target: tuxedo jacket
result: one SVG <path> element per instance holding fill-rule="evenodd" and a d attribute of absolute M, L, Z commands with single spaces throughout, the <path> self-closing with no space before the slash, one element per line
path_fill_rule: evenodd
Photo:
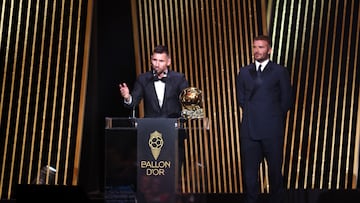
<path fill-rule="evenodd" d="M 186 79 L 184 74 L 177 72 L 169 70 L 166 77 L 164 98 L 162 107 L 160 107 L 157 96 L 154 84 L 154 77 L 152 71 L 147 72 L 139 75 L 134 85 L 134 87 L 131 93 L 132 97 L 132 104 L 125 104 L 126 107 L 131 108 L 138 105 L 143 98 L 144 102 L 144 117 L 158 117 L 177 118 L 181 116 L 182 106 L 180 102 L 179 96 L 184 89 L 188 87 L 188 82 Z"/>
<path fill-rule="evenodd" d="M 284 135 L 284 127 L 286 115 L 292 104 L 292 89 L 289 74 L 286 68 L 270 61 L 258 77 L 256 68 L 254 63 L 241 68 L 236 78 L 237 98 L 238 105 L 242 108 L 241 136 L 257 140 L 267 138 L 271 138 Z"/>

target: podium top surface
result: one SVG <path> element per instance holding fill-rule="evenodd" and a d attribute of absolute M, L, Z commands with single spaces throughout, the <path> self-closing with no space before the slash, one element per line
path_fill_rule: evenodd
<path fill-rule="evenodd" d="M 105 120 L 105 129 L 136 129 L 137 125 L 137 121 L 140 119 L 161 119 L 159 118 L 146 118 L 126 117 L 106 117 Z M 183 118 L 168 118 L 175 120 L 175 127 L 187 129 L 187 128 L 196 129 L 194 128 L 200 129 L 204 129 L 209 130 L 209 119 L 207 118 L 191 119 L 191 120 Z M 168 119 L 166 118 L 160 118 L 163 119 Z"/>

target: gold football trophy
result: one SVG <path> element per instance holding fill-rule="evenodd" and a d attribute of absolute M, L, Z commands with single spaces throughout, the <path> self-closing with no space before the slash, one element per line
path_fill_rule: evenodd
<path fill-rule="evenodd" d="M 186 119 L 193 119 L 204 118 L 204 113 L 202 105 L 203 101 L 202 95 L 202 91 L 199 89 L 195 87 L 188 87 L 183 90 L 179 96 L 180 101 L 182 105 L 182 117 Z"/>

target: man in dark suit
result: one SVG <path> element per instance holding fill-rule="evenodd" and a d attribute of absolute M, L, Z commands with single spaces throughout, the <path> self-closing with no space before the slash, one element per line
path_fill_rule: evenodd
<path fill-rule="evenodd" d="M 245 187 L 245 203 L 254 203 L 258 200 L 260 188 L 258 172 L 261 161 L 265 158 L 268 165 L 269 176 L 270 202 L 275 203 L 281 202 L 283 190 L 282 161 L 284 130 L 286 115 L 291 106 L 291 95 L 292 89 L 289 74 L 286 68 L 269 60 L 269 56 L 272 50 L 270 40 L 267 36 L 259 36 L 254 38 L 253 45 L 253 56 L 256 62 L 239 69 L 240 70 L 236 80 L 237 96 L 237 101 L 242 111 L 241 136 L 241 147 L 243 171 Z"/>
<path fill-rule="evenodd" d="M 119 85 L 121 94 L 124 99 L 125 107 L 132 108 L 138 105 L 143 98 L 144 101 L 144 117 L 158 117 L 177 118 L 181 117 L 182 106 L 179 99 L 179 95 L 184 89 L 188 87 L 188 82 L 183 74 L 178 72 L 173 71 L 168 68 L 171 64 L 171 60 L 167 46 L 158 46 L 154 48 L 151 58 L 152 70 L 148 72 L 140 74 L 137 79 L 130 95 L 129 89 L 125 83 Z"/>

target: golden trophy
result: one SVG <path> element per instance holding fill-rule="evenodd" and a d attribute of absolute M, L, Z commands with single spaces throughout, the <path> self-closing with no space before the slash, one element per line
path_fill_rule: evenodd
<path fill-rule="evenodd" d="M 202 91 L 199 89 L 195 87 L 188 87 L 183 90 L 179 96 L 180 101 L 182 105 L 182 117 L 186 119 L 195 119 L 204 118 L 204 113 L 202 105 L 203 104 Z"/>

